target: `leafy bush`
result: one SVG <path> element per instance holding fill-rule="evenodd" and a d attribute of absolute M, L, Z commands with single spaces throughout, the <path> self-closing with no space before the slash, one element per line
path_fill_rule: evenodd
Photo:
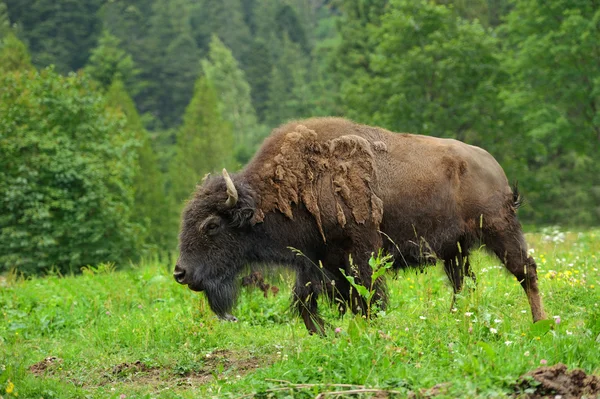
<path fill-rule="evenodd" d="M 14 268 L 26 274 L 47 271 L 52 268 L 62 272 L 74 270 L 82 266 L 104 262 L 122 262 L 135 255 L 139 246 L 139 226 L 131 222 L 133 195 L 131 187 L 137 142 L 134 137 L 125 127 L 125 118 L 106 107 L 104 98 L 95 92 L 89 80 L 80 75 L 60 76 L 51 69 L 39 71 L 13 72 L 0 76 L 0 271 Z"/>

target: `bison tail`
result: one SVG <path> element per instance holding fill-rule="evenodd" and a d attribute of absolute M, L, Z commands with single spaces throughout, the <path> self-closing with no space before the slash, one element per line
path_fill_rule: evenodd
<path fill-rule="evenodd" d="M 519 191 L 518 188 L 518 183 L 516 180 L 512 188 L 513 197 L 512 202 L 513 200 L 513 208 L 516 210 L 522 205 L 525 199 Z"/>

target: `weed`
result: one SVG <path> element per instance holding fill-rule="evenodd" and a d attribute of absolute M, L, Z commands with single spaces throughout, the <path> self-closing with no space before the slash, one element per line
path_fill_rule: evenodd
<path fill-rule="evenodd" d="M 355 291 L 362 297 L 366 305 L 366 317 L 369 318 L 372 316 L 373 305 L 377 305 L 372 302 L 377 292 L 376 287 L 381 281 L 385 273 L 392 267 L 393 264 L 392 255 L 383 255 L 383 251 L 381 249 L 377 255 L 372 254 L 369 260 L 369 265 L 372 271 L 370 278 L 370 283 L 368 287 L 357 281 L 354 276 L 346 274 L 346 273 L 342 268 L 340 271 L 350 284 Z M 352 270 L 356 270 L 356 268 L 350 256 L 350 265 Z"/>

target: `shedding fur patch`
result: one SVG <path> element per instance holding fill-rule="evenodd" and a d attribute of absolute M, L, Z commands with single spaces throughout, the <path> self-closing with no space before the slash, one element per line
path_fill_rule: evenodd
<path fill-rule="evenodd" d="M 373 190 L 377 178 L 375 168 L 373 146 L 364 138 L 354 135 L 341 136 L 331 140 L 319 142 L 317 133 L 303 125 L 298 125 L 293 132 L 287 133 L 281 145 L 279 153 L 262 167 L 260 180 L 265 185 L 262 190 L 258 190 L 261 194 L 259 207 L 262 211 L 259 216 L 262 220 L 265 212 L 277 210 L 293 220 L 292 205 L 302 203 L 315 219 L 322 237 L 326 240 L 323 225 L 323 219 L 327 220 L 332 219 L 343 227 L 348 223 L 346 211 L 350 212 L 355 222 L 361 224 L 370 221 L 379 226 L 383 216 L 383 203 Z M 382 151 L 381 145 L 375 150 Z M 330 203 L 332 197 L 335 203 Z"/>

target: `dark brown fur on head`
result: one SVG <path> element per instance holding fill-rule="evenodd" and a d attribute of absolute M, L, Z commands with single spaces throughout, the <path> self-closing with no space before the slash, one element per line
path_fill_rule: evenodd
<path fill-rule="evenodd" d="M 228 197 L 225 179 L 220 177 L 208 177 L 198 189 L 183 211 L 179 241 L 180 255 L 175 269 L 185 274 L 178 281 L 183 284 L 188 284 L 191 289 L 206 292 L 212 310 L 219 316 L 227 315 L 234 303 L 237 290 L 234 278 L 244 266 L 243 260 L 249 250 L 249 241 L 243 239 L 248 234 L 253 224 L 252 220 L 255 212 L 255 203 L 253 191 L 243 182 L 235 182 L 238 198 L 237 203 L 232 206 L 226 204 Z"/>

